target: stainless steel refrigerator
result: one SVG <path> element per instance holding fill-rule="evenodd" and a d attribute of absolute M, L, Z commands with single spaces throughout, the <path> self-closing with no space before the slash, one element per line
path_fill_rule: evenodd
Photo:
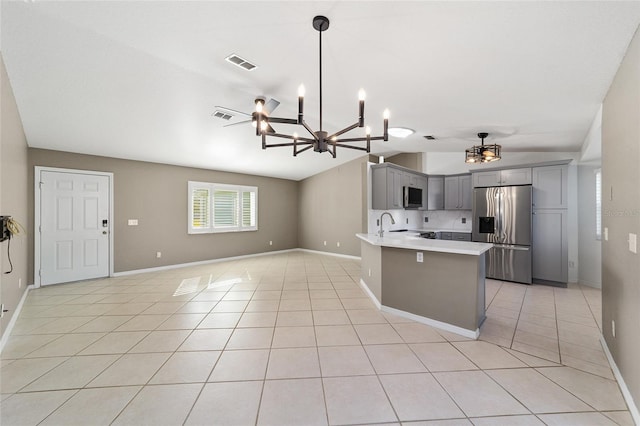
<path fill-rule="evenodd" d="M 513 186 L 478 188 L 474 188 L 473 208 L 472 241 L 493 243 L 494 247 L 486 253 L 486 277 L 496 279 L 531 284 L 532 274 L 531 236 L 532 202 L 532 188 L 530 184 L 525 186 Z"/>

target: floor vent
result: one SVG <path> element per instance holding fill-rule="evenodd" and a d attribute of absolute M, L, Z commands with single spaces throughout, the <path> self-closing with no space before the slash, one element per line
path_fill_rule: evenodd
<path fill-rule="evenodd" d="M 225 58 L 225 60 L 233 64 L 246 70 L 251 71 L 258 67 L 254 64 L 242 58 L 235 54 L 231 54 L 231 55 Z"/>

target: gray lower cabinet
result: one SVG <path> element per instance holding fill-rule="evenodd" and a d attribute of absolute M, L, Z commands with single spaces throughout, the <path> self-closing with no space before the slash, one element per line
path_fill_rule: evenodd
<path fill-rule="evenodd" d="M 452 234 L 452 238 L 450 239 L 457 241 L 471 241 L 472 234 L 469 232 L 453 232 Z"/>
<path fill-rule="evenodd" d="M 537 280 L 552 281 L 562 283 L 567 283 L 568 279 L 568 251 L 567 222 L 567 209 L 535 209 L 532 215 L 532 279 Z"/>

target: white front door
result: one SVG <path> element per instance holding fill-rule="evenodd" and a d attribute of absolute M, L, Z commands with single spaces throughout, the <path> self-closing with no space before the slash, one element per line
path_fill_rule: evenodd
<path fill-rule="evenodd" d="M 43 171 L 40 174 L 40 284 L 44 285 L 103 277 L 109 276 L 109 265 L 110 193 L 110 176 L 87 173 Z"/>

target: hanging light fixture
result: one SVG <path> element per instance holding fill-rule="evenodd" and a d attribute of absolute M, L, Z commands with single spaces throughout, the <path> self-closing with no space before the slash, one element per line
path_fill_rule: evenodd
<path fill-rule="evenodd" d="M 359 91 L 359 117 L 357 122 L 343 129 L 331 134 L 323 130 L 322 92 L 322 33 L 329 28 L 329 19 L 324 16 L 315 16 L 313 20 L 313 28 L 319 32 L 319 92 L 320 96 L 319 107 L 319 131 L 314 131 L 305 121 L 303 115 L 304 93 L 304 86 L 301 85 L 298 91 L 298 119 L 281 118 L 269 116 L 264 110 L 264 100 L 256 99 L 256 110 L 255 114 L 256 120 L 260 125 L 256 125 L 256 135 L 262 137 L 262 148 L 281 147 L 289 146 L 293 147 L 293 156 L 313 148 L 315 152 L 323 153 L 328 151 L 335 159 L 337 147 L 342 147 L 370 152 L 370 142 L 374 140 L 381 140 L 388 141 L 388 127 L 389 111 L 385 110 L 383 116 L 383 136 L 371 136 L 371 131 L 369 127 L 365 127 L 364 119 L 364 107 L 365 93 L 363 89 Z M 292 135 L 284 134 L 276 132 L 271 125 L 277 123 L 299 125 L 303 127 L 312 137 L 303 137 L 294 132 Z M 359 137 L 341 138 L 342 135 L 359 127 L 365 129 L 365 135 Z M 267 137 L 274 137 L 292 140 L 294 142 L 267 144 Z M 350 144 L 356 142 L 366 142 L 366 146 L 355 146 Z"/>
<path fill-rule="evenodd" d="M 484 131 L 476 135 L 482 140 L 481 145 L 477 145 L 465 150 L 465 163 L 483 163 L 501 160 L 501 145 L 493 144 L 484 145 L 484 139 L 490 135 Z"/>

